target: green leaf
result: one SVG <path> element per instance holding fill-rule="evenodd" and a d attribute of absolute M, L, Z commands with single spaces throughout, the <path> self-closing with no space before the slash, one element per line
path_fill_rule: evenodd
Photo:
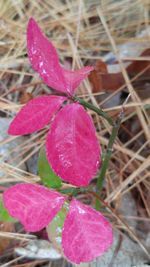
<path fill-rule="evenodd" d="M 48 187 L 51 188 L 60 188 L 62 184 L 62 182 L 60 178 L 54 173 L 49 164 L 47 160 L 45 150 L 42 148 L 40 151 L 39 155 L 38 164 L 38 173 L 41 179 L 43 184 Z"/>
<path fill-rule="evenodd" d="M 54 218 L 51 222 L 46 228 L 47 233 L 50 240 L 59 251 L 61 251 L 61 247 L 62 231 L 63 227 L 66 216 L 69 209 L 69 205 L 66 201 L 62 208 L 59 212 Z"/>
<path fill-rule="evenodd" d="M 8 211 L 4 208 L 2 200 L 0 200 L 0 221 L 11 222 L 16 222 L 16 220 L 12 217 L 9 215 Z"/>

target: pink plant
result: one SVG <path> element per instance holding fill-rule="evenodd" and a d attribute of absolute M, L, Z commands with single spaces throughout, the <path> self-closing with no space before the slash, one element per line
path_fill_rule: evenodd
<path fill-rule="evenodd" d="M 18 135 L 29 134 L 39 130 L 51 121 L 51 127 L 47 137 L 46 148 L 48 160 L 55 173 L 65 181 L 77 186 L 87 186 L 96 173 L 100 162 L 100 147 L 97 139 L 95 129 L 91 117 L 86 112 L 82 106 L 77 103 L 72 103 L 63 107 L 63 103 L 68 100 L 74 93 L 76 88 L 80 83 L 89 73 L 94 68 L 89 66 L 76 71 L 65 70 L 59 63 L 57 52 L 54 47 L 43 34 L 34 20 L 30 19 L 27 30 L 27 39 L 28 55 L 33 68 L 38 72 L 46 84 L 54 88 L 58 91 L 66 94 L 66 96 L 41 96 L 29 101 L 27 105 L 23 107 L 11 124 L 8 131 L 12 135 Z"/>
<path fill-rule="evenodd" d="M 12 122 L 9 128 L 9 134 L 16 135 L 30 134 L 43 128 L 46 124 L 51 123 L 51 127 L 47 136 L 46 147 L 47 156 L 49 163 L 60 178 L 76 186 L 87 186 L 96 173 L 100 163 L 101 150 L 96 136 L 96 132 L 91 118 L 80 104 L 76 103 L 72 103 L 72 96 L 82 80 L 86 78 L 89 73 L 93 68 L 89 66 L 76 71 L 65 70 L 59 63 L 57 52 L 53 46 L 42 33 L 40 29 L 34 20 L 30 19 L 27 30 L 27 45 L 29 58 L 33 68 L 38 72 L 47 85 L 54 88 L 58 91 L 65 94 L 65 96 L 43 96 L 37 97 L 24 106 Z M 88 206 L 82 204 L 73 198 L 70 203 L 70 207 L 64 223 L 62 234 L 62 248 L 65 256 L 72 262 L 77 264 L 81 262 L 87 262 L 104 253 L 112 245 L 112 228 L 110 224 L 101 213 Z M 30 184 L 17 184 L 4 192 L 3 197 L 4 205 L 11 215 L 21 221 L 27 231 L 34 232 L 38 231 L 47 226 L 61 209 L 67 197 L 60 193 L 40 185 Z"/>
<path fill-rule="evenodd" d="M 112 228 L 110 224 L 101 213 L 86 205 L 82 204 L 78 200 L 73 199 L 70 204 L 70 208 L 65 220 L 64 225 L 62 232 L 62 247 L 64 254 L 68 260 L 77 264 L 81 262 L 88 262 L 92 260 L 96 257 L 101 255 L 111 246 L 112 242 Z M 6 190 L 3 195 L 3 199 L 5 207 L 9 210 L 10 215 L 20 220 L 24 226 L 27 231 L 34 232 L 38 231 L 47 226 L 59 211 L 66 200 L 66 196 L 52 190 L 48 189 L 43 186 L 32 184 L 18 184 Z"/>

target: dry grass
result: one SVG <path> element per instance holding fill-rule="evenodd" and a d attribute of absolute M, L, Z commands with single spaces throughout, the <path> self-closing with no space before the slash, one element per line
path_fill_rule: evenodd
<path fill-rule="evenodd" d="M 140 43 L 143 47 L 150 41 L 149 20 L 150 5 L 148 0 L 125 0 L 121 1 L 107 0 L 102 1 L 96 0 L 80 0 L 76 1 L 70 0 L 41 0 L 34 1 L 24 0 L 1 0 L 0 3 L 0 76 L 0 110 L 4 117 L 13 117 L 16 112 L 20 109 L 21 105 L 18 101 L 22 92 L 31 93 L 34 97 L 42 93 L 48 93 L 49 89 L 41 81 L 38 76 L 32 69 L 27 58 L 26 43 L 26 26 L 29 18 L 32 16 L 36 19 L 46 34 L 53 42 L 57 48 L 62 62 L 66 64 L 68 58 L 72 60 L 72 68 L 77 68 L 89 63 L 94 64 L 96 60 L 102 58 L 105 52 L 113 51 L 120 65 L 125 82 L 124 88 L 131 94 L 130 102 L 125 104 L 125 114 L 123 126 L 115 143 L 109 170 L 107 173 L 106 182 L 105 199 L 110 207 L 113 203 L 114 209 L 111 214 L 114 226 L 119 224 L 118 228 L 122 228 L 139 243 L 145 253 L 148 254 L 147 248 L 141 239 L 138 237 L 136 229 L 130 228 L 129 218 L 132 220 L 145 222 L 150 220 L 150 199 L 148 195 L 150 194 L 150 158 L 149 154 L 150 142 L 150 133 L 149 104 L 150 98 L 143 99 L 139 97 L 137 92 L 128 76 L 122 60 L 119 55 L 117 45 L 131 41 L 135 43 Z M 9 183 L 21 181 L 32 182 L 37 182 L 39 177 L 21 169 L 21 165 L 26 162 L 29 158 L 39 150 L 45 139 L 45 133 L 47 129 L 44 130 L 25 139 L 23 143 L 10 152 L 15 153 L 18 160 L 18 164 L 14 166 L 13 160 L 16 162 L 16 158 L 8 162 L 4 162 L 4 157 L 0 163 L 0 167 L 3 171 L 4 175 L 0 180 L 0 188 L 6 187 Z M 119 214 L 119 206 L 124 196 L 130 192 L 133 196 L 133 198 L 136 203 L 138 212 L 137 216 L 129 216 L 127 223 L 124 214 Z M 103 93 L 92 94 L 90 82 L 86 81 L 80 87 L 78 93 L 80 96 L 98 106 L 105 102 L 105 105 L 109 99 L 123 89 L 123 87 L 108 96 L 102 102 L 98 102 L 97 96 Z M 97 129 L 97 134 L 104 150 L 108 142 L 107 136 L 111 129 L 107 122 L 99 118 L 91 112 L 93 116 Z M 19 239 L 29 239 L 33 236 L 21 234 L 0 232 L 0 236 L 4 235 L 10 238 Z M 121 108 L 121 105 L 105 109 L 109 114 L 115 117 Z M 8 137 L 0 142 L 1 147 L 13 141 L 16 137 Z M 141 38 L 136 38 L 141 31 L 147 29 L 147 35 Z M 124 59 L 141 60 L 141 58 L 133 55 Z M 136 131 L 131 131 L 131 124 L 135 125 Z M 150 60 L 148 56 L 144 60 Z M 19 161 L 19 157 L 24 159 Z M 136 80 L 137 76 L 132 79 Z M 125 134 L 126 138 L 122 138 Z"/>

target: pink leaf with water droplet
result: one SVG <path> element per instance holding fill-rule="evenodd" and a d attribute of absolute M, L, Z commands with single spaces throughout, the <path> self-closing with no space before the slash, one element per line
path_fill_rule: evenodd
<path fill-rule="evenodd" d="M 47 124 L 49 123 L 52 118 L 52 117 L 58 110 L 62 104 L 66 99 L 65 97 L 55 96 L 41 96 L 35 98 L 27 103 L 20 111 L 10 125 L 8 132 L 9 134 L 14 135 L 23 135 L 32 133 L 41 129 Z"/>
<path fill-rule="evenodd" d="M 89 72 L 93 70 L 93 67 L 88 66 L 76 71 L 65 70 L 60 64 L 59 61 L 57 52 L 55 48 L 51 42 L 43 35 L 41 30 L 33 18 L 32 17 L 29 21 L 27 29 L 27 41 L 28 55 L 33 68 L 39 73 L 41 77 L 47 85 L 59 91 L 70 94 L 72 95 L 74 92 L 76 87 L 78 87 L 82 80 L 86 78 L 89 73 Z"/>
<path fill-rule="evenodd" d="M 67 259 L 74 263 L 78 264 L 81 262 L 89 262 L 101 255 L 108 250 L 108 249 L 112 244 L 113 240 L 113 236 L 111 224 L 107 220 L 101 213 L 86 205 L 82 204 L 78 201 L 74 199 L 71 202 L 69 211 L 66 217 L 62 234 L 62 245 L 64 253 Z"/>
<path fill-rule="evenodd" d="M 66 92 L 66 83 L 61 66 L 60 66 L 57 53 L 55 48 L 42 33 L 36 22 L 35 22 L 33 18 L 32 17 L 29 21 L 27 29 L 27 41 L 28 55 L 33 68 L 39 73 L 41 77 L 47 85 L 57 90 L 62 92 Z"/>
<path fill-rule="evenodd" d="M 64 107 L 59 111 L 51 125 L 51 128 L 48 134 L 47 139 L 46 145 L 47 155 L 48 160 L 51 166 L 58 176 L 60 176 L 64 180 L 74 185 L 79 186 L 87 186 L 91 180 L 95 175 L 99 166 L 100 156 L 100 147 L 97 139 L 94 125 L 91 118 L 80 104 L 74 103 L 75 104 L 70 104 Z"/>
<path fill-rule="evenodd" d="M 55 191 L 48 189 L 43 186 L 32 184 L 18 184 L 11 187 L 4 192 L 3 197 L 4 206 L 9 212 L 12 217 L 16 218 L 21 221 L 27 231 L 31 232 L 35 232 L 40 230 L 46 226 L 55 216 L 59 211 L 64 203 L 66 197 Z"/>

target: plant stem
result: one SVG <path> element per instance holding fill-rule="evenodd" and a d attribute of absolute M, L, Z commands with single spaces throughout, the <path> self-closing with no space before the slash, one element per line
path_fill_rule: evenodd
<path fill-rule="evenodd" d="M 73 196 L 75 196 L 79 193 L 83 193 L 87 192 L 88 189 L 86 188 L 79 187 L 81 188 L 70 187 L 72 188 L 62 189 L 60 189 L 59 192 L 63 194 L 69 194 Z"/>
<path fill-rule="evenodd" d="M 109 139 L 108 146 L 106 152 L 105 157 L 103 161 L 99 176 L 97 180 L 97 184 L 96 189 L 97 194 L 101 194 L 100 193 L 102 189 L 103 183 L 109 163 L 111 155 L 112 155 L 113 147 L 114 142 L 118 134 L 118 133 L 121 123 L 123 116 L 123 110 L 119 115 L 112 129 L 112 132 Z M 99 210 L 100 210 L 101 204 L 100 206 L 100 202 L 97 198 L 96 203 L 96 209 Z"/>
<path fill-rule="evenodd" d="M 94 111 L 95 112 L 100 116 L 101 116 L 106 119 L 111 126 L 113 126 L 114 123 L 113 122 L 112 118 L 105 112 L 101 109 L 96 107 L 90 103 L 89 103 L 78 97 L 73 97 L 72 100 L 79 102 L 81 105 L 89 109 Z"/>

